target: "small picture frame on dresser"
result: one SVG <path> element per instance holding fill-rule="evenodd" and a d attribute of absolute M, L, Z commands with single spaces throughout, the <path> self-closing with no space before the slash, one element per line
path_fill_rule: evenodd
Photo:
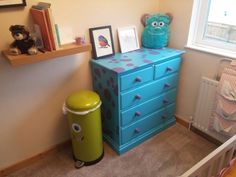
<path fill-rule="evenodd" d="M 126 27 L 118 28 L 118 34 L 119 42 L 121 53 L 123 53 L 136 50 L 140 48 L 139 43 L 136 27 L 134 26 L 128 26 L 130 27 Z"/>
<path fill-rule="evenodd" d="M 92 46 L 92 51 L 93 57 L 94 59 L 98 59 L 104 57 L 112 55 L 115 53 L 114 48 L 112 32 L 111 26 L 101 26 L 103 27 L 99 27 L 91 28 L 89 29 L 90 39 Z"/>

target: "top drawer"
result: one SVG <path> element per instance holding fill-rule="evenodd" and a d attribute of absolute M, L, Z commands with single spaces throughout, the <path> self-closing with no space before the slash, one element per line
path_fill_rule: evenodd
<path fill-rule="evenodd" d="M 155 73 L 154 78 L 157 79 L 167 75 L 171 73 L 175 72 L 179 70 L 180 62 L 181 62 L 181 58 L 177 57 L 179 58 L 176 58 L 166 62 L 158 64 L 155 65 Z"/>
<path fill-rule="evenodd" d="M 147 68 L 146 68 L 142 70 L 137 71 L 133 73 L 122 76 L 121 77 L 121 91 L 134 87 L 141 85 L 146 82 L 153 80 L 153 67 L 149 67 Z"/>

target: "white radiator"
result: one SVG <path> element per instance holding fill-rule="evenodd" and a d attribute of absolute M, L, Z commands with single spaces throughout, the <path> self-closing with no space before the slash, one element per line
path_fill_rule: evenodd
<path fill-rule="evenodd" d="M 209 130 L 208 127 L 209 123 L 209 119 L 211 115 L 212 110 L 215 97 L 216 90 L 219 82 L 215 80 L 204 77 L 202 77 L 197 103 L 195 113 L 193 118 L 193 122 L 192 126 L 193 126 L 201 131 L 218 140 L 221 142 L 225 142 L 227 139 L 227 138 L 220 134 L 214 131 Z"/>

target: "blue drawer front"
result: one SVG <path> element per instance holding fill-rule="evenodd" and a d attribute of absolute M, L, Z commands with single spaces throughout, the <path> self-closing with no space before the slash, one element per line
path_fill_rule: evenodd
<path fill-rule="evenodd" d="M 171 89 L 176 87 L 178 79 L 178 74 L 174 74 L 174 75 L 169 76 L 161 79 L 149 84 L 147 84 L 131 91 L 121 94 L 121 107 L 122 109 L 139 104 L 163 92 Z"/>
<path fill-rule="evenodd" d="M 122 76 L 121 77 L 121 90 L 125 90 L 130 88 L 139 86 L 146 82 L 154 80 L 153 79 L 153 67 L 148 67 L 150 68 L 146 68 L 140 71 L 139 71 L 129 74 Z"/>
<path fill-rule="evenodd" d="M 148 114 L 154 112 L 162 107 L 172 103 L 175 101 L 176 95 L 176 89 L 173 89 L 161 95 L 156 98 L 149 100 L 145 102 L 144 103 L 132 108 L 122 112 L 121 115 L 121 125 L 124 126 L 141 119 Z"/>
<path fill-rule="evenodd" d="M 164 126 L 166 120 L 167 121 L 171 118 L 173 117 L 175 109 L 175 104 L 173 104 L 165 108 L 164 108 L 154 113 L 135 123 L 130 125 L 130 126 L 123 128 L 122 129 L 122 134 L 121 132 L 122 140 L 122 144 L 126 143 L 148 131 L 155 127 L 155 128 L 159 126 Z"/>
<path fill-rule="evenodd" d="M 174 59 L 173 59 L 169 61 L 163 63 L 157 64 L 155 66 L 155 74 L 154 78 L 157 79 L 167 75 L 175 72 L 179 70 L 180 65 L 181 61 L 181 58 L 176 58 Z"/>

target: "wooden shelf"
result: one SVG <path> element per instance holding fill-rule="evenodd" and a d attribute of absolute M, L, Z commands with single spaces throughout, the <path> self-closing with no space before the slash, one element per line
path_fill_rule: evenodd
<path fill-rule="evenodd" d="M 3 56 L 9 61 L 12 66 L 17 66 L 34 63 L 37 62 L 51 59 L 59 57 L 71 55 L 83 52 L 90 51 L 91 51 L 91 44 L 80 45 L 72 44 L 68 44 L 61 46 L 62 47 L 58 50 L 52 51 L 46 51 L 45 53 L 39 52 L 38 54 L 34 55 L 26 55 L 26 54 L 14 56 L 9 54 L 9 51 L 7 50 L 2 51 Z"/>

